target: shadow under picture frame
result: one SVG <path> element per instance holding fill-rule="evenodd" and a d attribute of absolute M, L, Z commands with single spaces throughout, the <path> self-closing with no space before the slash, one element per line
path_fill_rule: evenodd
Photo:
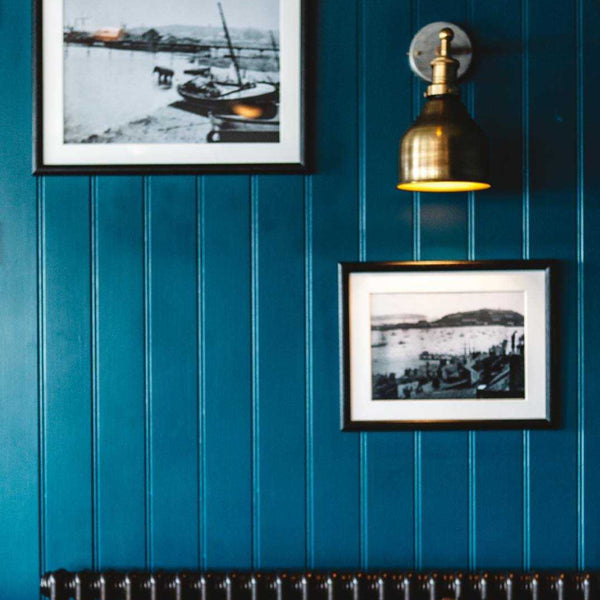
<path fill-rule="evenodd" d="M 227 173 L 309 173 L 310 152 L 306 142 L 309 116 L 308 97 L 308 25 L 310 0 L 259 0 L 250 4 L 242 0 L 177 0 L 173 3 L 149 3 L 139 0 L 124 3 L 117 0 L 34 0 L 34 174 L 162 174 Z"/>
<path fill-rule="evenodd" d="M 513 260 L 509 261 L 459 261 L 339 263 L 342 384 L 341 413 L 343 431 L 417 429 L 522 429 L 553 427 L 557 421 L 557 402 L 553 395 L 556 323 L 553 299 L 557 264 L 550 260 Z"/>

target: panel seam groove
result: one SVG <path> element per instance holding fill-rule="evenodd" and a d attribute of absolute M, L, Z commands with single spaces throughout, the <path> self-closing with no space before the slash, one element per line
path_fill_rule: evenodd
<path fill-rule="evenodd" d="M 469 538 L 468 542 L 469 556 L 469 567 L 473 572 L 477 567 L 477 431 L 468 431 L 468 520 Z M 472 261 L 476 259 L 476 195 L 472 191 L 467 193 L 468 227 L 468 259 Z M 470 81 L 467 86 L 466 100 L 469 112 L 475 119 L 475 90 L 473 81 Z M 473 0 L 466 0 L 466 10 L 468 22 L 471 26 L 474 21 L 474 7 Z"/>
<path fill-rule="evenodd" d="M 206 389 L 205 366 L 206 362 L 205 347 L 205 232 L 204 228 L 205 186 L 205 177 L 196 177 L 196 184 L 197 252 L 197 320 L 198 325 L 197 340 L 197 364 L 198 422 L 197 426 L 198 440 L 198 533 L 198 564 L 201 570 L 207 569 L 207 518 L 206 493 L 207 489 L 206 472 Z"/>
<path fill-rule="evenodd" d="M 99 391 L 98 320 L 99 316 L 98 295 L 98 232 L 97 228 L 98 204 L 98 180 L 96 176 L 92 176 L 89 181 L 90 189 L 90 205 L 89 209 L 90 225 L 90 276 L 91 310 L 91 374 L 92 426 L 92 543 L 92 567 L 99 568 L 100 545 L 99 534 L 100 527 L 99 502 L 99 436 L 100 432 L 99 397 Z"/>
<path fill-rule="evenodd" d="M 357 172 L 359 200 L 358 207 L 358 247 L 359 261 L 363 262 L 367 260 L 367 187 L 366 162 L 366 112 L 367 108 L 366 91 L 366 35 L 365 0 L 357 0 L 356 16 L 357 42 L 357 64 L 358 68 L 357 87 L 357 123 L 358 127 Z M 368 433 L 360 431 L 359 438 L 359 556 L 361 569 L 368 569 Z"/>
<path fill-rule="evenodd" d="M 305 543 L 305 566 L 309 569 L 314 568 L 315 562 L 314 487 L 314 394 L 313 371 L 313 281 L 313 200 L 312 175 L 304 177 L 304 197 L 305 291 L 305 400 L 306 406 L 305 429 L 305 478 L 306 482 L 305 503 L 305 524 L 306 528 Z"/>
<path fill-rule="evenodd" d="M 585 472 L 585 440 L 586 436 L 585 421 L 585 271 L 584 267 L 585 249 L 585 196 L 584 163 L 585 155 L 584 132 L 584 86 L 585 80 L 583 46 L 583 0 L 576 0 L 576 40 L 577 50 L 576 54 L 577 96 L 576 100 L 577 108 L 577 278 L 578 287 L 577 291 L 578 361 L 577 388 L 578 404 L 578 466 L 578 487 L 577 491 L 578 513 L 578 553 L 577 557 L 578 569 L 582 570 L 586 568 L 586 537 Z"/>
<path fill-rule="evenodd" d="M 261 563 L 260 512 L 260 356 L 259 315 L 259 262 L 260 258 L 259 247 L 259 177 L 254 175 L 250 179 L 251 223 L 251 312 L 252 372 L 252 568 L 260 569 Z"/>
<path fill-rule="evenodd" d="M 423 473 L 422 454 L 422 431 L 414 431 L 413 436 L 413 538 L 414 569 L 421 569 L 423 562 L 423 500 L 422 477 Z M 416 262 L 421 260 L 421 196 L 419 192 L 413 192 L 413 258 Z M 411 111 L 413 120 L 417 117 L 420 102 L 419 93 L 419 85 L 414 76 L 410 78 L 411 92 Z M 419 0 L 411 0 L 411 32 L 419 26 Z"/>
<path fill-rule="evenodd" d="M 530 109 L 529 105 L 530 93 L 529 69 L 530 65 L 529 38 L 530 29 L 529 24 L 529 0 L 521 0 L 521 19 L 522 23 L 521 40 L 523 53 L 521 78 L 522 88 L 522 125 L 523 129 L 522 146 L 523 175 L 522 180 L 523 193 L 522 202 L 523 258 L 530 259 Z M 526 430 L 523 434 L 523 536 L 522 558 L 524 570 L 529 570 L 531 562 L 531 484 L 530 461 L 531 439 L 530 432 Z"/>
<path fill-rule="evenodd" d="M 46 340 L 45 329 L 46 325 L 45 302 L 46 279 L 45 260 L 45 177 L 40 177 L 37 181 L 36 189 L 37 197 L 37 280 L 38 293 L 37 302 L 38 320 L 37 324 L 38 336 L 38 362 L 37 366 L 38 376 L 38 444 L 39 452 L 38 475 L 38 492 L 39 496 L 38 507 L 38 515 L 39 523 L 38 527 L 39 543 L 39 563 L 40 575 L 46 571 L 46 519 L 47 499 L 46 495 L 47 483 L 46 458 L 47 454 L 46 447 Z"/>
<path fill-rule="evenodd" d="M 153 509 L 152 500 L 153 495 L 152 466 L 152 337 L 151 327 L 152 323 L 151 304 L 151 179 L 148 175 L 143 180 L 143 204 L 144 262 L 144 393 L 145 471 L 145 558 L 147 568 L 153 568 L 153 534 L 152 513 Z"/>

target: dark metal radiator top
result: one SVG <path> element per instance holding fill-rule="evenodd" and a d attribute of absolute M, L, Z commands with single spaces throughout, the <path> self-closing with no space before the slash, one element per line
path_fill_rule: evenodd
<path fill-rule="evenodd" d="M 600 573 L 546 573 L 486 572 L 472 573 L 450 572 L 381 572 L 375 573 L 353 572 L 278 572 L 228 573 L 183 571 L 179 572 L 130 572 L 114 571 L 96 572 L 84 571 L 80 572 L 54 571 L 43 576 L 41 582 L 41 594 L 52 600 L 447 600 L 600 600 Z"/>

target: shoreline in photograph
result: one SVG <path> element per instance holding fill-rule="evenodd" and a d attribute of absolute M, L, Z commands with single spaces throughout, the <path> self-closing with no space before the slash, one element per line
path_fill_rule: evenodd
<path fill-rule="evenodd" d="M 162 52 L 158 53 L 117 50 L 105 47 L 90 47 L 70 45 L 64 50 L 65 70 L 65 101 L 64 142 L 70 144 L 148 144 L 207 143 L 207 138 L 213 128 L 210 117 L 184 102 L 176 87 L 191 79 L 184 71 L 205 67 L 205 62 L 184 54 Z M 256 82 L 267 79 L 277 82 L 279 73 L 244 70 L 245 81 Z M 211 67 L 212 73 L 221 81 L 233 81 L 236 75 L 231 67 Z M 167 84 L 161 83 L 154 70 L 157 66 L 173 72 L 173 77 Z M 250 144 L 261 140 L 248 137 L 242 141 Z"/>
<path fill-rule="evenodd" d="M 157 109 L 146 116 L 131 121 L 115 128 L 110 128 L 99 134 L 93 134 L 81 139 L 69 139 L 67 143 L 80 144 L 90 144 L 165 143 L 188 143 L 192 144 L 205 143 L 212 127 L 209 117 L 202 117 L 193 113 L 169 105 Z"/>
<path fill-rule="evenodd" d="M 416 343 L 409 331 L 404 330 L 412 339 L 413 347 L 435 347 L 438 351 L 424 350 L 415 356 L 407 352 L 403 358 L 400 352 L 391 357 L 386 349 L 396 343 L 402 346 L 411 344 L 411 339 L 401 339 L 396 342 L 397 336 L 388 336 L 392 339 L 372 344 L 373 362 L 372 370 L 373 400 L 417 399 L 422 400 L 451 399 L 479 399 L 524 398 L 524 353 L 525 341 L 523 328 L 505 327 L 478 328 L 469 339 L 463 341 L 464 347 L 462 352 L 448 351 L 446 338 L 453 338 L 462 328 L 438 329 L 434 340 L 429 343 L 421 338 L 422 344 Z M 489 347 L 482 349 L 482 342 L 488 339 Z M 422 330 L 414 329 L 418 335 L 424 334 Z M 459 340 L 465 339 L 461 334 Z"/>

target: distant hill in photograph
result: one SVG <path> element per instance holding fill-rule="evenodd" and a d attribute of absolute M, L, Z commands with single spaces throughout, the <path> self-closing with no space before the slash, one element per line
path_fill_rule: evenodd
<path fill-rule="evenodd" d="M 441 318 L 430 322 L 423 320 L 413 323 L 400 322 L 377 325 L 373 324 L 372 330 L 385 331 L 396 329 L 425 328 L 460 327 L 473 326 L 505 326 L 522 327 L 524 324 L 524 316 L 514 311 L 494 309 L 480 309 L 475 311 L 460 312 L 448 314 Z"/>
<path fill-rule="evenodd" d="M 476 311 L 462 312 L 450 314 L 430 323 L 428 327 L 443 327 L 500 325 L 507 326 L 524 326 L 524 316 L 514 311 L 491 309 L 481 309 Z"/>
<path fill-rule="evenodd" d="M 185 38 L 201 40 L 209 40 L 224 39 L 223 28 L 219 26 L 208 25 L 204 26 L 174 24 L 165 26 L 153 27 L 134 27 L 127 30 L 131 35 L 140 36 L 150 29 L 155 29 L 161 36 L 165 37 L 172 36 L 178 38 Z M 269 31 L 249 27 L 245 28 L 238 28 L 232 27 L 230 30 L 232 38 L 249 42 L 258 42 L 270 39 L 270 35 Z M 274 31 L 275 38 L 278 38 L 278 32 Z"/>

